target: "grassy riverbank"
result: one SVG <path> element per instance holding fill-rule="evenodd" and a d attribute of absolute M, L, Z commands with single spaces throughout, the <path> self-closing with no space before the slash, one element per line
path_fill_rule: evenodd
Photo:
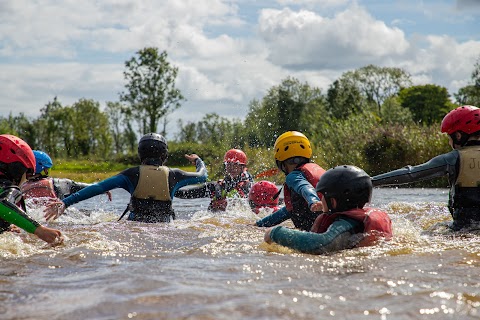
<path fill-rule="evenodd" d="M 55 164 L 49 172 L 50 176 L 60 178 L 67 178 L 79 182 L 92 183 L 100 181 L 112 176 L 128 168 L 134 166 L 117 163 L 102 161 L 74 160 L 55 160 Z M 173 166 L 186 171 L 195 171 L 195 166 L 185 166 L 181 167 Z"/>

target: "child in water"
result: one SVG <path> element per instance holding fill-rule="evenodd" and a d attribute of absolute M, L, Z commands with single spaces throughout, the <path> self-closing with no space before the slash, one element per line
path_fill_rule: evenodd
<path fill-rule="evenodd" d="M 226 199 L 236 196 L 243 198 L 247 198 L 250 190 L 253 184 L 253 177 L 248 171 L 246 166 L 247 162 L 247 156 L 241 149 L 230 149 L 225 153 L 224 158 L 225 178 L 218 181 L 206 183 L 198 187 L 179 190 L 175 193 L 176 197 L 184 199 L 203 198 L 207 197 L 211 199 L 208 209 L 212 211 L 225 211 L 228 203 Z"/>
<path fill-rule="evenodd" d="M 47 153 L 37 150 L 33 150 L 33 155 L 34 153 L 36 163 L 35 168 L 35 173 L 27 175 L 27 181 L 20 186 L 25 199 L 33 199 L 35 203 L 42 203 L 46 201 L 55 200 L 59 201 L 72 194 L 90 185 L 91 184 L 76 182 L 69 179 L 49 177 L 49 170 L 53 165 L 53 161 Z M 106 192 L 106 193 L 110 201 L 112 200 L 110 191 Z"/>
<path fill-rule="evenodd" d="M 315 186 L 325 170 L 316 164 L 311 162 L 312 150 L 310 143 L 306 136 L 299 132 L 295 131 L 288 131 L 279 136 L 274 144 L 276 165 L 286 176 L 286 180 L 283 187 L 285 206 L 268 216 L 256 222 L 256 225 L 260 227 L 269 227 L 277 225 L 291 218 L 296 228 L 303 230 L 310 230 L 318 214 L 318 207 L 321 207 L 320 195 L 315 191 Z"/>
<path fill-rule="evenodd" d="M 474 106 L 461 106 L 449 112 L 441 122 L 441 132 L 447 134 L 449 143 L 453 150 L 448 153 L 439 155 L 425 163 L 415 166 L 409 166 L 372 177 L 373 186 L 397 185 L 435 178 L 447 175 L 450 187 L 448 207 L 453 218 L 450 228 L 455 231 L 465 228 L 477 227 L 480 222 L 480 109 Z"/>
<path fill-rule="evenodd" d="M 249 203 L 252 210 L 257 214 L 263 209 L 268 209 L 272 212 L 279 210 L 279 191 L 277 187 L 274 183 L 264 180 L 254 183 L 250 190 L 249 195 Z"/>
<path fill-rule="evenodd" d="M 29 145 L 21 139 L 15 136 L 6 134 L 0 135 L 0 233 L 7 231 L 15 231 L 14 226 L 12 229 L 12 224 L 30 233 L 32 233 L 44 241 L 50 243 L 57 243 L 62 241 L 62 233 L 58 230 L 44 227 L 27 215 L 22 194 L 18 186 L 26 181 L 26 173 L 35 171 L 35 159 L 32 151 Z"/>
<path fill-rule="evenodd" d="M 172 207 L 172 200 L 176 190 L 189 184 L 194 184 L 205 181 L 207 177 L 207 172 L 204 164 L 197 154 L 185 155 L 188 159 L 196 164 L 196 172 L 186 172 L 182 170 L 170 168 L 164 165 L 168 155 L 168 144 L 162 135 L 154 133 L 148 133 L 141 138 L 138 145 L 138 154 L 142 165 L 127 169 L 114 176 L 100 182 L 91 185 L 71 195 L 59 202 L 50 203 L 45 210 L 45 219 L 55 219 L 64 212 L 66 207 L 116 188 L 122 188 L 131 194 L 130 202 L 124 213 L 130 212 L 128 220 L 151 223 L 158 222 L 169 222 L 176 217 Z"/>
<path fill-rule="evenodd" d="M 315 208 L 325 211 L 318 216 L 309 232 L 295 230 L 280 226 L 271 228 L 266 231 L 264 238 L 267 243 L 274 242 L 301 252 L 313 254 L 321 254 L 359 246 L 373 245 L 378 240 L 383 238 L 389 240 L 392 236 L 391 221 L 386 212 L 373 208 L 364 208 L 365 204 L 369 202 L 372 194 L 372 185 L 371 178 L 361 169 L 355 166 L 343 165 L 328 170 L 321 177 L 316 187 L 316 191 L 322 193 L 322 205 Z"/>

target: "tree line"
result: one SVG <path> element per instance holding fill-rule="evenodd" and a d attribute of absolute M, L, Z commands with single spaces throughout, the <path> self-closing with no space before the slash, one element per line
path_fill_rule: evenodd
<path fill-rule="evenodd" d="M 184 152 L 198 152 L 213 163 L 221 162 L 224 151 L 233 147 L 246 149 L 258 170 L 273 165 L 271 150 L 278 135 L 290 129 L 304 132 L 313 144 L 315 161 L 326 167 L 344 163 L 360 165 L 372 175 L 411 163 L 419 163 L 439 153 L 448 151 L 448 146 L 443 136 L 439 133 L 439 123 L 445 114 L 457 106 L 467 104 L 480 106 L 480 58 L 474 65 L 469 84 L 453 94 L 453 99 L 446 88 L 435 84 L 412 85 L 411 74 L 400 68 L 392 68 L 369 65 L 344 73 L 330 85 L 327 92 L 291 77 L 281 80 L 279 85 L 270 88 L 262 99 L 250 101 L 245 119 L 229 119 L 210 112 L 197 122 L 178 121 L 178 133 L 170 144 L 171 154 L 170 163 L 182 162 Z M 56 158 L 114 159 L 136 163 L 136 150 L 138 138 L 146 132 L 158 132 L 165 135 L 169 114 L 180 107 L 185 98 L 175 85 L 178 69 L 169 63 L 167 53 L 151 46 L 138 51 L 131 59 L 125 62 L 125 90 L 119 94 L 119 101 L 105 103 L 106 107 L 102 109 L 99 102 L 83 98 L 69 106 L 65 106 L 55 97 L 41 108 L 39 118 L 31 119 L 22 114 L 0 117 L 0 132 L 19 135 L 35 149 L 43 150 Z"/>

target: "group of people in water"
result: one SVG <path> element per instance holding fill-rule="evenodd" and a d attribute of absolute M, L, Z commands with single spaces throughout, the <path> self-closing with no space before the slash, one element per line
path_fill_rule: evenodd
<path fill-rule="evenodd" d="M 268 214 L 254 223 L 255 227 L 267 227 L 263 239 L 268 243 L 277 243 L 304 253 L 321 254 L 361 246 L 371 245 L 382 239 L 389 240 L 393 236 L 391 220 L 386 212 L 378 208 L 368 207 L 374 186 L 397 185 L 447 175 L 451 187 L 448 205 L 453 218 L 450 228 L 457 231 L 480 222 L 480 157 L 480 109 L 473 106 L 462 106 L 451 111 L 443 118 L 440 131 L 447 134 L 452 151 L 438 156 L 423 164 L 406 167 L 372 177 L 363 170 L 353 165 L 342 165 L 326 170 L 311 161 L 313 152 L 309 139 L 298 131 L 287 131 L 278 137 L 274 146 L 274 155 L 277 168 L 285 174 L 285 182 L 280 190 L 271 182 L 264 180 L 254 183 L 254 179 L 247 169 L 247 156 L 241 149 L 228 150 L 224 157 L 225 176 L 223 180 L 207 182 L 207 172 L 204 162 L 197 154 L 184 155 L 196 168 L 196 172 L 189 172 L 164 166 L 168 156 L 168 144 L 164 137 L 155 133 L 146 134 L 139 140 L 138 151 L 141 165 L 124 170 L 114 176 L 93 184 L 81 184 L 68 179 L 50 178 L 47 171 L 53 166 L 51 158 L 44 152 L 31 149 L 26 142 L 15 136 L 6 134 L 0 135 L 0 231 L 19 231 L 18 227 L 36 235 L 48 243 L 60 242 L 63 236 L 59 230 L 44 227 L 27 215 L 24 198 L 51 199 L 45 203 L 44 215 L 47 221 L 58 218 L 71 205 L 104 193 L 111 199 L 111 189 L 121 188 L 129 192 L 131 197 L 124 214 L 128 213 L 128 220 L 148 223 L 169 222 L 175 218 L 172 202 L 174 197 L 187 199 L 207 197 L 211 199 L 208 209 L 214 211 L 225 211 L 231 198 L 246 198 L 255 214 L 263 211 Z M 279 195 L 283 189 L 284 206 L 279 206 Z M 293 228 L 280 225 L 287 220 L 292 220 Z"/>

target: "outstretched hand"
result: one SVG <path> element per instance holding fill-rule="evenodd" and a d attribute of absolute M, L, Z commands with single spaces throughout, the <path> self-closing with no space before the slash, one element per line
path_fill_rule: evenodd
<path fill-rule="evenodd" d="M 62 233 L 58 230 L 46 227 L 39 225 L 35 230 L 34 234 L 42 240 L 48 243 L 50 243 L 59 244 L 63 242 Z"/>
<path fill-rule="evenodd" d="M 190 162 L 195 165 L 196 163 L 196 159 L 201 158 L 196 154 L 186 154 L 184 155 L 186 159 Z"/>
<path fill-rule="evenodd" d="M 314 203 L 310 206 L 310 210 L 313 212 L 320 212 L 318 211 L 322 212 L 324 208 L 323 209 L 323 205 L 321 201 L 319 201 Z"/>
<path fill-rule="evenodd" d="M 273 241 L 270 236 L 271 232 L 273 228 L 274 227 L 272 227 L 268 228 L 265 232 L 264 237 L 264 241 L 269 244 L 271 244 Z"/>
<path fill-rule="evenodd" d="M 65 209 L 65 204 L 61 201 L 55 201 L 47 204 L 45 209 L 44 210 L 44 216 L 47 221 L 49 221 L 52 219 L 54 220 L 58 218 L 61 214 L 63 214 L 66 208 Z"/>

